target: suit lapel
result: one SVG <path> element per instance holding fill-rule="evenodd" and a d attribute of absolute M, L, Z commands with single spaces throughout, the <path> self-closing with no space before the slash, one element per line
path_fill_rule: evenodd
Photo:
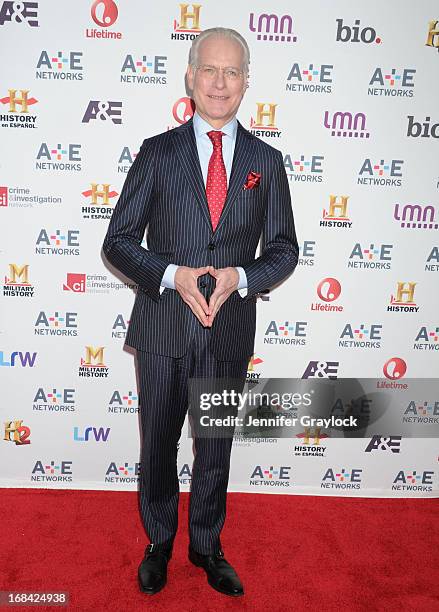
<path fill-rule="evenodd" d="M 231 173 L 227 194 L 226 201 L 217 226 L 216 231 L 220 228 L 231 209 L 235 200 L 242 190 L 247 178 L 248 173 L 251 169 L 251 163 L 255 153 L 254 144 L 254 140 L 248 132 L 242 126 L 238 121 L 238 126 Z"/>
<path fill-rule="evenodd" d="M 212 225 L 198 153 L 192 118 L 187 123 L 173 130 L 173 134 L 176 152 L 184 173 L 193 192 L 205 220 L 212 230 Z M 238 126 L 232 166 L 226 200 L 215 233 L 219 229 L 229 213 L 236 198 L 242 190 L 246 180 L 248 172 L 252 169 L 251 164 L 255 153 L 254 140 L 238 121 Z"/>
<path fill-rule="evenodd" d="M 173 130 L 175 149 L 184 173 L 194 194 L 203 216 L 211 229 L 212 227 L 203 178 L 197 148 L 192 119 L 190 119 L 187 123 Z"/>

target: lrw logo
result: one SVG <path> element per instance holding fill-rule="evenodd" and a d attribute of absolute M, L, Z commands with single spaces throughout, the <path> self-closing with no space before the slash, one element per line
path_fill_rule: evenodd
<path fill-rule="evenodd" d="M 35 362 L 37 354 L 36 352 L 31 353 L 27 352 L 16 351 L 12 352 L 8 362 L 5 360 L 3 351 L 0 351 L 0 366 L 11 367 L 20 366 L 24 367 L 28 366 L 30 367 L 34 367 Z"/>
<path fill-rule="evenodd" d="M 74 427 L 74 435 L 73 437 L 74 441 L 88 441 L 91 439 L 91 435 L 93 435 L 95 441 L 101 441 L 106 442 L 108 438 L 110 431 L 109 427 L 105 429 L 101 426 L 98 430 L 96 427 L 86 427 L 84 433 L 84 437 L 80 436 L 79 427 Z"/>

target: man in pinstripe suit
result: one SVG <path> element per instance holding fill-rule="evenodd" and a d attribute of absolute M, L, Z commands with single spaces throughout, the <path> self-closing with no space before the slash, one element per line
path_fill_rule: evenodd
<path fill-rule="evenodd" d="M 140 391 L 142 442 L 139 494 L 142 519 L 150 540 L 138 572 L 140 587 L 145 593 L 155 593 L 165 586 L 177 524 L 179 487 L 177 473 L 177 445 L 187 410 L 188 378 L 232 378 L 244 381 L 249 359 L 254 349 L 257 294 L 284 280 L 297 265 L 298 250 L 288 184 L 281 153 L 248 133 L 235 118 L 248 84 L 249 49 L 244 39 L 234 29 L 214 28 L 201 33 L 191 47 L 186 79 L 197 107 L 193 119 L 178 128 L 145 140 L 130 170 L 110 223 L 103 247 L 108 261 L 139 285 L 126 342 L 137 350 Z M 210 586 L 227 595 L 243 595 L 243 587 L 233 567 L 225 560 L 219 537 L 226 515 L 226 499 L 232 438 L 196 437 L 189 512 L 190 561 L 205 570 Z M 140 245 L 147 228 L 148 250 Z M 262 235 L 261 256 L 255 254 Z"/>

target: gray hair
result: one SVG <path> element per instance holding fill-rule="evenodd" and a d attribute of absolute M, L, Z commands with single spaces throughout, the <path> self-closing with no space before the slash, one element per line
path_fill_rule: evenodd
<path fill-rule="evenodd" d="M 245 73 L 248 74 L 250 61 L 250 53 L 248 45 L 246 41 L 242 35 L 234 29 L 221 27 L 216 27 L 207 29 L 202 32 L 193 40 L 189 54 L 189 64 L 193 67 L 198 66 L 198 58 L 199 48 L 202 42 L 209 37 L 214 36 L 219 36 L 233 40 L 239 43 L 243 51 L 244 58 L 242 67 Z"/>

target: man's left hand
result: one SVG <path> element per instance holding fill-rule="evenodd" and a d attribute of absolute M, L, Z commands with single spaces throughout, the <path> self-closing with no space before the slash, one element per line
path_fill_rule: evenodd
<path fill-rule="evenodd" d="M 209 300 L 209 310 L 208 314 L 209 326 L 212 326 L 213 321 L 218 311 L 222 305 L 235 290 L 237 290 L 239 279 L 239 275 L 238 270 L 234 267 L 227 267 L 220 269 L 211 268 L 210 272 L 208 273 L 216 279 L 216 284 L 215 289 Z"/>

